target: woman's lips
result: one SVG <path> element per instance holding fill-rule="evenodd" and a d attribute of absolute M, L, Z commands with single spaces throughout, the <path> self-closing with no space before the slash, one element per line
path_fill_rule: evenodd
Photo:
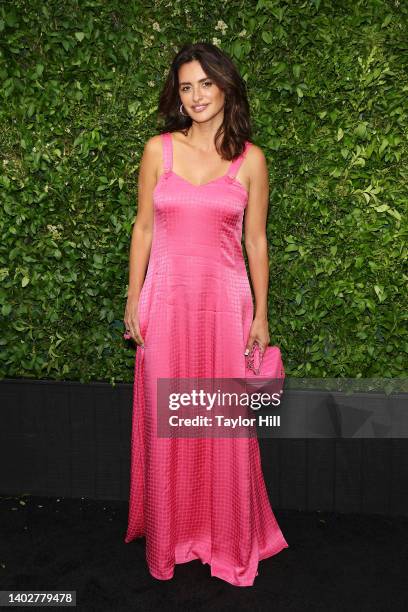
<path fill-rule="evenodd" d="M 206 105 L 201 105 L 199 106 L 193 106 L 194 113 L 195 112 L 201 112 L 208 106 Z"/>

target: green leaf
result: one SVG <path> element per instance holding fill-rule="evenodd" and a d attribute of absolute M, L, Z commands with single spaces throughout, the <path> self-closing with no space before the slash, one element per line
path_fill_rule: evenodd
<path fill-rule="evenodd" d="M 384 28 L 388 26 L 392 19 L 393 15 L 391 13 L 387 15 L 386 16 L 383 21 L 381 25 L 381 28 Z"/>
<path fill-rule="evenodd" d="M 286 246 L 284 250 L 286 252 L 298 251 L 299 250 L 299 246 L 295 244 L 290 244 Z"/>
<path fill-rule="evenodd" d="M 300 74 L 301 70 L 301 65 L 299 64 L 294 64 L 292 68 L 294 77 L 297 79 L 299 79 Z"/>

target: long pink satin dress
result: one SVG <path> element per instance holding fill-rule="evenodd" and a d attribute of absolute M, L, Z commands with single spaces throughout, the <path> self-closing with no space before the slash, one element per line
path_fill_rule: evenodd
<path fill-rule="evenodd" d="M 161 438 L 157 436 L 157 412 L 156 384 L 158 378 L 195 377 L 245 377 L 245 347 L 253 317 L 252 296 L 241 245 L 243 216 L 248 197 L 246 189 L 235 177 L 250 145 L 249 140 L 241 156 L 232 161 L 226 175 L 197 186 L 172 171 L 173 145 L 171 132 L 162 133 L 164 170 L 154 190 L 154 230 L 149 262 L 138 305 L 139 323 L 145 347 L 136 347 L 131 453 L 131 476 L 128 525 L 125 543 L 144 536 L 146 540 L 146 558 L 150 574 L 160 580 L 172 579 L 176 565 L 196 559 L 210 566 L 211 575 L 237 586 L 253 586 L 259 561 L 276 554 L 288 546 L 272 511 L 264 481 L 257 438 Z"/>

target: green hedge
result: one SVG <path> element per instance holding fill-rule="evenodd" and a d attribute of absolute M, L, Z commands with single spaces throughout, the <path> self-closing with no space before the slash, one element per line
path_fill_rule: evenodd
<path fill-rule="evenodd" d="M 395 1 L 229 1 L 225 5 L 193 0 L 148 2 L 58 1 L 19 0 L 0 5 L 0 183 L 2 240 L 0 248 L 1 376 L 81 380 L 132 381 L 135 351 L 122 338 L 131 230 L 137 206 L 137 173 L 144 142 L 163 128 L 156 117 L 158 96 L 174 52 L 185 42 L 214 41 L 232 57 L 247 82 L 256 144 L 264 150 L 270 171 L 270 206 L 267 229 L 270 248 L 270 341 L 281 345 L 288 375 L 296 377 L 407 377 L 407 274 L 403 267 L 407 253 L 407 108 L 408 85 L 407 4 Z"/>

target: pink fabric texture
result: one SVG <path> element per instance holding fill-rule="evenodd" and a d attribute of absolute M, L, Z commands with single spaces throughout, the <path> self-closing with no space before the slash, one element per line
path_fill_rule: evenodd
<path fill-rule="evenodd" d="M 245 347 L 253 317 L 252 297 L 241 246 L 243 216 L 248 198 L 247 190 L 235 177 L 251 143 L 247 141 L 243 154 L 232 161 L 225 175 L 201 185 L 194 185 L 172 171 L 173 143 L 171 132 L 162 133 L 164 170 L 154 190 L 154 230 L 149 262 L 138 305 L 139 324 L 145 347 L 136 347 L 134 379 L 129 511 L 126 544 L 139 537 L 146 537 L 146 558 L 150 574 L 160 580 L 172 579 L 176 565 L 196 559 L 210 566 L 211 575 L 237 586 L 253 586 L 260 560 L 273 556 L 288 546 L 272 511 L 264 481 L 257 438 L 159 438 L 156 433 L 157 421 L 156 383 L 158 378 L 199 377 L 245 377 Z"/>

